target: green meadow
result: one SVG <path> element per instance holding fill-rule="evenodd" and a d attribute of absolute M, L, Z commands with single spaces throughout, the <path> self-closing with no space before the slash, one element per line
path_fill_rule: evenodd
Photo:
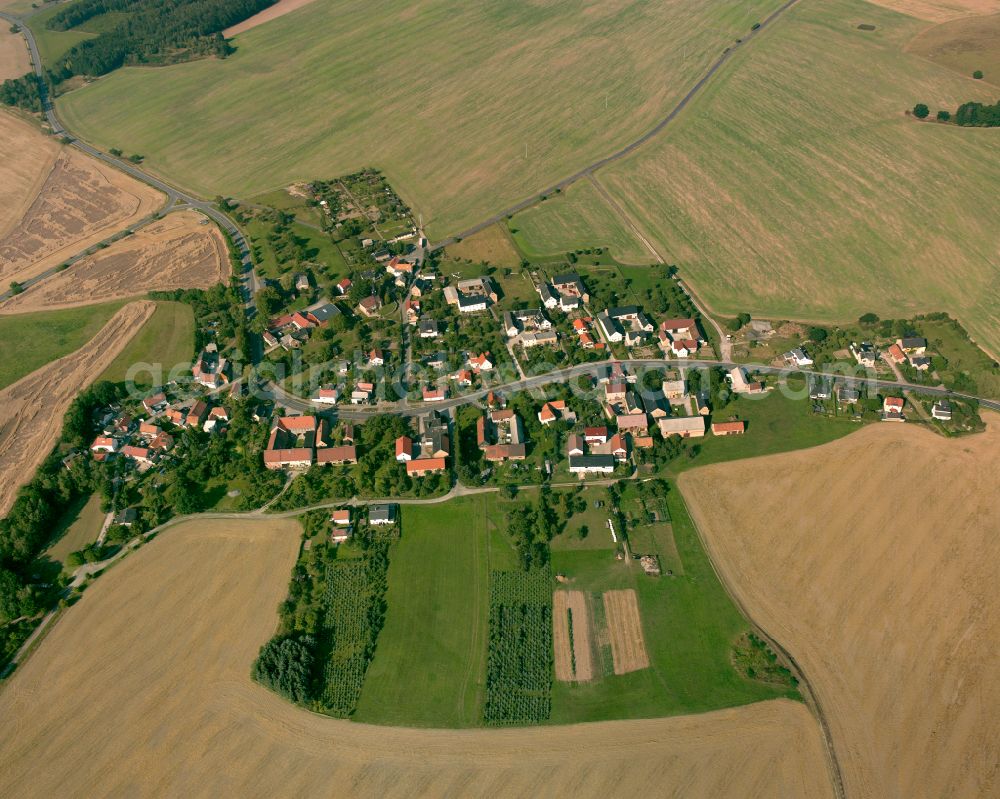
<path fill-rule="evenodd" d="M 763 317 L 832 321 L 852 320 L 869 311 L 894 318 L 925 311 L 946 311 L 959 319 L 982 345 L 1000 353 L 1000 225 L 996 200 L 1000 177 L 1000 138 L 995 130 L 962 128 L 917 120 L 904 114 L 918 102 L 928 103 L 933 114 L 969 100 L 996 101 L 995 90 L 904 51 L 904 47 L 927 23 L 857 0 L 830 0 L 822 3 L 799 3 L 749 47 L 741 50 L 666 133 L 628 159 L 599 172 L 597 177 L 651 238 L 659 244 L 712 309 L 724 315 L 747 311 Z M 875 32 L 858 30 L 860 22 L 876 25 Z"/>
<path fill-rule="evenodd" d="M 126 380 L 129 368 L 138 363 L 162 364 L 164 376 L 178 364 L 189 364 L 194 356 L 194 318 L 191 306 L 178 302 L 158 302 L 153 314 L 100 377 L 115 382 Z M 134 376 L 137 382 L 149 382 L 149 376 L 141 373 Z"/>
<path fill-rule="evenodd" d="M 68 127 L 96 145 L 145 154 L 145 167 L 208 197 L 222 193 L 246 198 L 303 179 L 334 176 L 370 166 L 382 169 L 405 200 L 421 215 L 432 239 L 452 234 L 606 156 L 655 125 L 724 48 L 779 5 L 777 0 L 708 0 L 698 3 L 609 3 L 604 0 L 566 0 L 559 2 L 456 3 L 452 0 L 432 0 L 417 7 L 409 0 L 386 0 L 376 10 L 361 0 L 322 0 L 235 37 L 236 53 L 223 61 L 208 59 L 163 68 L 126 68 L 61 97 L 56 104 Z"/>

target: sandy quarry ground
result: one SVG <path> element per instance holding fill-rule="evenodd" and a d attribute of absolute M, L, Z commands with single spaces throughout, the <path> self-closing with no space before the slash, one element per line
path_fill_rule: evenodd
<path fill-rule="evenodd" d="M 1000 795 L 1000 688 L 996 657 L 1000 647 L 1000 595 L 997 591 L 1000 557 L 1000 416 L 992 414 L 985 434 L 950 440 L 911 425 L 875 425 L 820 448 L 708 467 L 682 475 L 681 486 L 719 570 L 754 619 L 793 655 L 814 688 L 829 722 L 849 797 L 887 799 L 994 797 Z"/>
<path fill-rule="evenodd" d="M 59 144 L 51 137 L 43 135 L 38 128 L 7 111 L 0 111 L 0 240 L 9 233 L 21 219 L 42 187 L 60 150 Z"/>
<path fill-rule="evenodd" d="M 498 730 L 413 730 L 375 727 L 321 717 L 292 706 L 249 680 L 249 670 L 260 645 L 273 633 L 299 543 L 300 526 L 288 520 L 193 521 L 167 531 L 101 577 L 66 614 L 0 694 L 0 795 L 26 797 L 117 795 L 152 796 L 382 796 L 538 796 L 831 797 L 817 723 L 800 703 L 776 701 L 696 716 L 563 727 Z"/>
<path fill-rule="evenodd" d="M 0 27 L 0 81 L 20 77 L 31 71 L 31 65 L 24 37 L 20 34 L 10 33 L 10 26 L 5 20 Z"/>
<path fill-rule="evenodd" d="M 153 313 L 156 304 L 146 301 L 129 304 L 117 312 L 91 341 L 78 350 L 43 367 L 0 391 L 0 516 L 5 515 L 10 508 L 19 487 L 30 480 L 57 440 L 65 413 L 73 399 L 105 370 Z"/>
<path fill-rule="evenodd" d="M 606 620 L 611 643 L 613 663 L 615 674 L 622 674 L 650 667 L 645 647 L 640 615 L 636 595 L 634 589 L 604 591 L 603 600 Z"/>
<path fill-rule="evenodd" d="M 938 23 L 964 17 L 994 14 L 1000 11 L 1000 0 L 867 0 L 874 4 L 920 19 Z"/>
<path fill-rule="evenodd" d="M 242 22 L 223 31 L 223 37 L 230 38 L 295 10 L 308 4 L 314 0 L 279 0 L 275 4 Z"/>
<path fill-rule="evenodd" d="M 586 593 L 580 591 L 556 591 L 553 595 L 553 625 L 555 660 L 555 679 L 566 682 L 573 681 L 584 682 L 594 678 L 593 651 L 591 641 L 591 620 L 588 610 Z M 572 645 L 570 640 L 569 616 L 572 612 Z"/>
<path fill-rule="evenodd" d="M 56 158 L 43 184 L 30 201 L 30 206 L 0 240 L 0 284 L 5 286 L 12 280 L 23 281 L 39 274 L 134 222 L 151 214 L 161 207 L 164 198 L 159 192 L 75 150 L 64 148 Z M 19 160 L 22 151 L 13 149 L 5 144 L 1 161 Z M 35 141 L 21 143 L 26 150 L 38 145 Z M 47 138 L 36 131 L 37 141 Z"/>
<path fill-rule="evenodd" d="M 207 288 L 225 280 L 229 269 L 225 241 L 216 226 L 195 211 L 181 211 L 173 213 L 75 264 L 0 304 L 0 314 L 75 307 L 145 294 L 150 291 L 163 291 L 185 288 Z"/>

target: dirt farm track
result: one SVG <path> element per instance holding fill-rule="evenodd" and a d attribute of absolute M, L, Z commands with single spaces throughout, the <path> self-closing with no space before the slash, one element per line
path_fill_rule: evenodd
<path fill-rule="evenodd" d="M 415 730 L 373 727 L 316 716 L 292 706 L 249 680 L 250 665 L 259 647 L 273 632 L 299 542 L 299 524 L 285 520 L 188 522 L 162 534 L 104 574 L 63 617 L 0 694 L 0 795 L 13 797 L 90 796 L 403 796 L 741 797 L 753 796 L 828 797 L 832 795 L 817 725 L 803 705 L 782 700 L 696 716 L 519 730 Z"/>
<path fill-rule="evenodd" d="M 880 799 L 964 799 L 1000 796 L 1000 690 L 996 656 L 1000 648 L 1000 599 L 996 590 L 1000 560 L 1000 416 L 988 413 L 986 434 L 951 440 L 912 425 L 875 425 L 820 448 L 705 467 L 682 475 L 681 486 L 720 573 L 754 620 L 790 652 L 808 678 L 828 720 L 849 797 Z"/>

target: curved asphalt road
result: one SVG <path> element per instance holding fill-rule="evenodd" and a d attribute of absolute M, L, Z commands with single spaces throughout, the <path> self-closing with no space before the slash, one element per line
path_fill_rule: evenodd
<path fill-rule="evenodd" d="M 242 233 L 233 221 L 213 204 L 187 193 L 144 171 L 132 163 L 103 152 L 75 137 L 62 125 L 56 115 L 43 78 L 42 61 L 34 35 L 25 20 L 5 12 L 0 12 L 0 17 L 19 26 L 27 42 L 34 72 L 39 79 L 39 86 L 44 112 L 53 134 L 67 137 L 71 146 L 163 192 L 167 198 L 165 209 L 170 210 L 179 205 L 194 208 L 209 217 L 231 236 L 241 259 L 243 270 L 241 277 L 248 315 L 255 313 L 254 297 L 259 286 L 248 244 Z"/>

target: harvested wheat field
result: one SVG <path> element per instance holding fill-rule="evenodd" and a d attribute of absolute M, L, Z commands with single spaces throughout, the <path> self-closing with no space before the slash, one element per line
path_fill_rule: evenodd
<path fill-rule="evenodd" d="M 458 259 L 466 259 L 476 262 L 482 262 L 501 267 L 519 267 L 521 262 L 521 257 L 511 240 L 509 233 L 497 223 L 469 237 L 448 246 L 446 251 L 449 256 Z"/>
<path fill-rule="evenodd" d="M 990 14 L 1000 11 L 1000 0 L 868 0 L 875 4 L 909 16 L 928 21 L 940 23 L 960 18 Z"/>
<path fill-rule="evenodd" d="M 299 542 L 296 522 L 269 520 L 190 521 L 165 532 L 100 578 L 62 619 L 0 694 L 0 795 L 24 797 L 62 795 L 307 796 L 580 796 L 827 797 L 831 794 L 818 727 L 802 704 L 781 700 L 689 717 L 512 730 L 414 730 L 368 726 L 314 715 L 293 706 L 249 680 L 250 667 L 260 645 L 273 633 Z"/>
<path fill-rule="evenodd" d="M 163 203 L 163 196 L 155 190 L 75 150 L 64 148 L 59 154 L 40 188 L 29 201 L 30 205 L 0 240 L 0 284 L 5 285 L 13 280 L 23 281 L 39 274 L 125 227 L 155 212 Z M 46 138 L 37 132 L 39 140 Z"/>
<path fill-rule="evenodd" d="M 10 32 L 10 25 L 4 23 L 0 28 L 0 81 L 20 77 L 32 70 L 24 37 L 20 34 Z"/>
<path fill-rule="evenodd" d="M 996 591 L 1000 546 L 1000 415 L 988 415 L 986 434 L 951 440 L 911 425 L 876 425 L 819 448 L 707 467 L 682 475 L 680 483 L 719 571 L 752 617 L 793 655 L 809 680 L 827 717 L 849 796 L 888 799 L 996 797 L 1000 792 L 997 746 L 1000 736 L 1000 692 L 995 655 L 1000 648 L 1000 597 Z"/>
<path fill-rule="evenodd" d="M 223 36 L 227 38 L 232 37 L 296 10 L 301 7 L 313 2 L 313 0 L 278 0 L 275 4 L 261 11 L 247 19 L 223 31 Z"/>
<path fill-rule="evenodd" d="M 933 26 L 914 37 L 906 46 L 907 52 L 924 57 L 965 77 L 970 77 L 976 70 L 983 71 L 983 80 L 1000 87 L 1000 12 L 989 16 L 968 17 Z"/>
<path fill-rule="evenodd" d="M 591 638 L 591 623 L 586 594 L 581 591 L 556 591 L 553 595 L 553 633 L 555 657 L 555 678 L 566 683 L 570 681 L 585 682 L 594 678 L 593 652 Z"/>
<path fill-rule="evenodd" d="M 603 601 L 608 632 L 610 636 L 614 669 L 615 674 L 623 674 L 649 667 L 649 661 L 645 646 L 640 615 L 636 595 L 634 589 L 604 591 Z"/>
<path fill-rule="evenodd" d="M 63 417 L 74 397 L 93 382 L 115 359 L 118 354 L 154 312 L 155 303 L 143 301 L 129 304 L 117 312 L 84 347 L 39 369 L 0 391 L 0 517 L 8 512 L 19 487 L 30 480 L 39 464 L 47 457 L 61 430 Z"/>
<path fill-rule="evenodd" d="M 53 138 L 43 135 L 37 127 L 9 113 L 0 111 L 0 240 L 9 233 L 21 219 L 42 187 L 60 150 L 60 146 Z"/>
<path fill-rule="evenodd" d="M 141 295 L 151 291 L 209 287 L 225 280 L 229 268 L 225 242 L 217 227 L 195 211 L 174 212 L 75 264 L 0 304 L 0 314 L 75 307 Z"/>

